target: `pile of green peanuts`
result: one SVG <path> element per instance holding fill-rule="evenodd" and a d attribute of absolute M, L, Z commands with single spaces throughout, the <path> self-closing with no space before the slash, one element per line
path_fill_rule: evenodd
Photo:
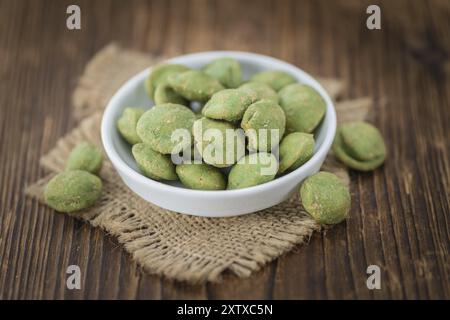
<path fill-rule="evenodd" d="M 278 70 L 261 71 L 244 82 L 239 62 L 231 58 L 222 58 L 211 61 L 199 70 L 193 70 L 183 65 L 163 63 L 154 67 L 145 82 L 146 93 L 156 106 L 149 109 L 134 106 L 125 108 L 117 123 L 118 131 L 131 146 L 131 151 L 139 169 L 146 176 L 155 180 L 180 180 L 185 187 L 200 190 L 230 190 L 250 187 L 266 183 L 303 165 L 313 156 L 315 146 L 314 133 L 324 118 L 326 110 L 326 103 L 320 94 L 308 85 L 297 82 L 295 78 L 286 72 Z M 349 188 L 333 173 L 319 172 L 307 178 L 300 187 L 299 194 L 304 208 L 319 224 L 336 224 L 346 219 L 351 205 Z M 382 137 L 376 128 L 365 122 L 343 124 L 339 127 L 333 148 L 336 157 L 350 168 L 362 171 L 374 170 L 384 162 L 386 151 Z M 172 139 L 172 133 L 178 129 L 183 129 L 192 134 L 192 138 L 186 139 L 181 143 Z M 209 129 L 215 129 L 225 137 L 225 132 L 234 132 L 232 139 L 214 139 L 205 134 Z M 276 129 L 279 134 L 263 136 L 258 134 L 261 129 Z M 173 154 L 190 155 L 179 164 L 172 161 Z M 201 105 L 201 111 L 193 111 L 194 103 Z M 268 173 L 263 171 L 269 167 L 277 168 Z M 190 161 L 199 158 L 200 162 Z"/>
<path fill-rule="evenodd" d="M 299 83 L 288 73 L 278 70 L 261 71 L 243 82 L 242 71 L 239 62 L 231 58 L 221 58 L 212 61 L 198 71 L 179 64 L 161 64 L 154 67 L 145 82 L 145 89 L 155 106 L 151 108 L 126 107 L 117 122 L 117 128 L 122 137 L 131 147 L 131 152 L 141 173 L 154 180 L 171 181 L 179 180 L 187 188 L 199 190 L 229 190 L 247 188 L 265 183 L 302 166 L 313 156 L 315 146 L 314 133 L 325 116 L 326 104 L 321 95 L 308 85 Z M 98 175 L 103 163 L 103 153 L 90 143 L 81 143 L 72 150 L 67 161 L 66 170 L 51 179 L 44 190 L 45 202 L 57 211 L 71 213 L 93 206 L 102 195 L 102 182 Z M 298 190 L 304 210 L 320 224 L 335 224 L 346 220 L 351 206 L 351 197 L 348 187 L 334 174 L 327 172 L 318 172 L 305 179 Z M 371 124 L 362 121 L 342 123 L 338 128 L 333 146 L 334 155 L 349 168 L 360 171 L 371 171 L 382 165 L 386 157 L 386 147 L 379 131 Z M 184 139 L 173 139 L 173 133 L 181 128 L 190 135 Z M 214 129 L 222 138 L 208 135 L 209 129 Z M 194 112 L 193 104 L 201 104 L 201 111 Z M 181 156 L 181 162 L 172 161 L 174 155 Z M 260 135 L 261 130 L 269 130 L 267 135 Z M 269 134 L 272 129 L 276 129 L 277 135 Z"/>
<path fill-rule="evenodd" d="M 95 204 L 102 194 L 103 185 L 101 179 L 97 176 L 103 164 L 103 154 L 95 145 L 85 142 L 76 146 L 71 152 L 68 158 L 66 166 L 66 170 L 56 175 L 49 181 L 44 190 L 44 199 L 47 205 L 60 212 L 72 213 L 90 207 Z"/>
<path fill-rule="evenodd" d="M 125 108 L 117 123 L 117 128 L 122 136 L 131 146 L 131 151 L 139 169 L 146 176 L 155 180 L 180 180 L 185 187 L 200 190 L 227 190 L 244 188 L 266 183 L 285 173 L 297 169 L 312 157 L 315 145 L 314 132 L 324 117 L 327 105 L 321 95 L 308 85 L 298 83 L 294 77 L 286 72 L 278 70 L 262 71 L 251 76 L 249 80 L 244 82 L 240 63 L 232 58 L 227 57 L 213 60 L 197 71 L 183 65 L 162 63 L 154 67 L 145 82 L 145 90 L 155 106 L 149 109 L 133 106 Z M 172 134 L 176 129 L 184 129 L 191 134 L 191 139 L 184 139 L 182 143 L 173 139 Z M 208 129 L 216 129 L 224 139 L 217 139 L 208 135 Z M 183 158 L 182 163 L 172 161 L 174 154 L 191 155 Z M 194 111 L 193 103 L 201 104 L 201 111 Z M 266 167 L 275 168 L 270 172 L 263 172 Z M 273 128 L 278 134 L 270 135 Z M 268 134 L 260 134 L 262 128 Z M 233 133 L 231 137 L 226 136 L 227 132 Z"/>
<path fill-rule="evenodd" d="M 350 168 L 359 171 L 371 171 L 379 167 L 384 163 L 386 156 L 386 148 L 383 137 L 377 128 L 366 122 L 360 121 L 342 123 L 338 128 L 333 145 L 333 151 L 338 160 Z M 348 188 L 336 175 L 326 172 L 319 172 L 305 179 L 300 188 L 300 196 L 304 208 L 315 220 L 321 224 L 335 224 L 345 220 L 348 215 L 351 205 L 351 197 Z"/>

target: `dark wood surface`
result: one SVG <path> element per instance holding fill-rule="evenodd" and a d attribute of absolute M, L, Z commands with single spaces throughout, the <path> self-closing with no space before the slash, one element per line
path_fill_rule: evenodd
<path fill-rule="evenodd" d="M 18 1 L 0 0 L 0 298 L 67 299 L 126 298 L 172 299 L 177 298 L 284 298 L 407 299 L 450 298 L 450 199 L 450 80 L 449 50 L 450 46 L 450 1 L 202 1 Z M 143 274 L 112 237 L 24 197 L 24 187 L 44 174 L 38 163 L 40 156 L 52 148 L 58 138 L 74 126 L 70 105 L 72 91 L 86 63 L 98 49 L 114 40 L 123 46 L 151 53 L 172 56 L 187 52 L 221 49 L 251 51 L 274 56 L 295 64 L 313 74 L 341 78 L 349 83 L 345 98 L 371 96 L 375 98 L 375 123 L 386 138 L 389 156 L 385 166 L 373 173 L 351 173 L 353 202 L 350 220 L 322 234 L 315 234 L 308 245 L 299 247 L 271 263 L 248 279 L 226 276 L 223 283 L 193 286 Z M 80 5 L 82 14 L 82 31 L 68 31 L 65 25 L 66 7 L 74 2 Z M 380 4 L 382 12 L 382 30 L 370 31 L 365 28 L 366 10 L 368 3 Z M 66 290 L 66 266 L 79 264 L 83 277 L 82 290 Z M 368 290 L 366 286 L 366 267 L 373 264 L 381 266 L 381 290 Z"/>

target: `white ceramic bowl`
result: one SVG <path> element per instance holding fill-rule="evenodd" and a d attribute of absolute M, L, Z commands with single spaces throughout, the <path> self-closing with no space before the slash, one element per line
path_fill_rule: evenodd
<path fill-rule="evenodd" d="M 334 138 L 336 127 L 336 116 L 332 100 L 320 84 L 309 75 L 295 66 L 271 57 L 250 53 L 227 51 L 215 51 L 190 54 L 171 59 L 167 62 L 183 64 L 196 70 L 214 59 L 222 57 L 231 57 L 237 59 L 242 66 L 244 79 L 255 73 L 265 70 L 283 70 L 295 77 L 298 81 L 309 85 L 319 92 L 326 102 L 326 115 L 315 135 L 316 145 L 314 156 L 307 162 L 299 168 L 268 183 L 248 188 L 235 190 L 211 191 L 192 190 L 185 188 L 178 182 L 168 183 L 151 180 L 140 173 L 131 154 L 131 147 L 120 137 L 116 127 L 116 123 L 124 108 L 132 106 L 146 107 L 150 108 L 152 103 L 146 94 L 144 87 L 144 82 L 151 69 L 144 70 L 126 82 L 109 101 L 102 119 L 101 134 L 104 147 L 109 158 L 124 182 L 131 190 L 144 199 L 161 207 L 181 213 L 201 216 L 216 217 L 234 216 L 253 212 L 273 206 L 288 198 L 292 193 L 297 191 L 300 183 L 306 178 L 319 170 L 330 148 Z"/>

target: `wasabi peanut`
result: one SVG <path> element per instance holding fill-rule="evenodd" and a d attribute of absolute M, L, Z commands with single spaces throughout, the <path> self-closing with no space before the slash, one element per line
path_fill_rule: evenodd
<path fill-rule="evenodd" d="M 299 132 L 295 132 L 285 136 L 280 144 L 279 151 L 280 163 L 279 168 L 279 172 L 282 173 L 288 170 L 291 171 L 297 169 L 312 157 L 314 150 L 314 139 L 312 134 L 303 133 Z"/>
<path fill-rule="evenodd" d="M 238 161 L 245 151 L 245 138 L 242 132 L 238 130 L 234 125 L 228 122 L 203 117 L 203 118 L 196 120 L 193 126 L 193 134 L 196 147 L 200 153 L 204 161 L 205 162 L 216 167 L 222 168 L 231 166 Z"/>
<path fill-rule="evenodd" d="M 154 95 L 157 87 L 161 85 L 166 85 L 169 76 L 177 73 L 184 72 L 190 70 L 186 66 L 178 64 L 159 64 L 152 68 L 150 75 L 146 78 L 145 86 L 147 93 L 151 99 L 154 99 Z"/>
<path fill-rule="evenodd" d="M 228 185 L 227 189 L 239 189 L 259 185 L 273 180 L 277 172 L 278 164 L 275 156 L 269 153 L 261 152 L 263 153 L 255 153 L 248 155 L 243 158 L 235 165 L 231 169 L 228 179 Z"/>
<path fill-rule="evenodd" d="M 304 208 L 315 220 L 321 224 L 336 224 L 343 221 L 348 215 L 351 204 L 351 197 L 347 186 L 334 174 L 326 172 L 319 172 L 307 178 L 300 187 L 300 197 Z"/>
<path fill-rule="evenodd" d="M 138 120 L 142 116 L 146 109 L 138 108 L 127 108 L 123 111 L 122 115 L 117 122 L 117 125 L 119 132 L 122 136 L 128 143 L 132 145 L 141 142 L 141 140 L 136 132 L 136 128 Z"/>
<path fill-rule="evenodd" d="M 291 84 L 285 87 L 279 92 L 280 100 L 280 105 L 283 109 L 286 115 L 287 122 L 286 125 L 286 129 L 288 133 L 293 132 L 299 132 L 312 133 L 317 127 L 325 115 L 326 107 L 326 103 L 319 93 L 317 92 L 311 87 L 307 85 L 295 83 L 296 84 Z"/>
<path fill-rule="evenodd" d="M 239 62 L 234 59 L 230 58 L 221 58 L 212 61 L 203 68 L 203 72 L 216 79 L 226 88 L 234 88 L 238 87 L 241 83 L 242 79 L 241 72 L 241 68 Z"/>
<path fill-rule="evenodd" d="M 378 129 L 366 122 L 351 122 L 343 124 L 338 128 L 333 147 L 336 157 L 347 166 L 353 169 L 361 171 L 371 171 L 383 164 L 386 156 L 386 149 L 384 141 Z"/>
<path fill-rule="evenodd" d="M 224 175 L 218 168 L 202 163 L 199 164 L 191 163 L 189 164 L 181 164 L 176 167 L 176 172 L 182 183 L 187 187 L 191 189 L 204 190 L 224 190 L 226 187 L 226 179 Z"/>
<path fill-rule="evenodd" d="M 189 105 L 189 101 L 185 99 L 174 91 L 171 87 L 166 84 L 162 84 L 157 86 L 154 95 L 154 101 L 156 105 L 168 103 L 170 103 L 188 106 Z"/>
<path fill-rule="evenodd" d="M 247 82 L 239 87 L 239 89 L 248 93 L 252 98 L 252 102 L 256 102 L 256 101 L 264 99 L 267 100 L 271 100 L 277 103 L 278 103 L 279 99 L 279 97 L 275 91 L 268 85 L 264 83 L 258 82 Z"/>
<path fill-rule="evenodd" d="M 137 163 L 139 168 L 146 176 L 156 180 L 177 180 L 177 176 L 175 172 L 175 167 L 171 160 L 169 156 L 161 154 L 155 151 L 149 146 L 143 143 L 138 143 L 140 144 L 135 144 L 132 148 L 132 153 Z"/>
<path fill-rule="evenodd" d="M 138 121 L 136 130 L 138 135 L 143 142 L 147 144 L 153 149 L 158 152 L 164 154 L 178 153 L 191 146 L 191 140 L 183 141 L 180 143 L 171 139 L 175 130 L 186 130 L 190 133 L 196 117 L 194 113 L 189 109 L 184 106 L 176 104 L 161 104 L 163 105 L 158 105 L 145 112 Z"/>
<path fill-rule="evenodd" d="M 247 108 L 252 102 L 252 98 L 250 94 L 244 91 L 235 89 L 225 89 L 227 90 L 222 90 L 214 94 L 211 98 L 206 104 L 202 110 L 203 115 L 209 118 L 220 120 L 224 120 L 232 122 L 236 121 L 241 120 Z"/>
<path fill-rule="evenodd" d="M 283 109 L 278 104 L 271 100 L 261 100 L 249 106 L 246 111 L 241 122 L 241 126 L 245 131 L 248 138 L 248 149 L 255 151 L 270 151 L 277 146 L 285 131 L 286 118 Z"/>
<path fill-rule="evenodd" d="M 78 145 L 72 150 L 68 158 L 66 168 L 68 170 L 83 170 L 95 174 L 99 172 L 102 166 L 103 162 L 103 153 L 94 145 L 86 142 Z"/>
<path fill-rule="evenodd" d="M 288 85 L 296 82 L 295 78 L 289 74 L 285 72 L 276 70 L 271 70 L 269 71 L 265 71 L 258 73 L 251 77 L 250 81 L 257 82 L 261 82 L 266 84 L 276 91 L 278 91 Z"/>
<path fill-rule="evenodd" d="M 44 193 L 45 202 L 52 208 L 58 211 L 69 213 L 85 209 L 93 205 L 100 197 L 102 193 L 102 182 L 98 177 L 86 171 L 78 170 L 71 170 L 60 173 L 51 179 L 45 188 Z"/>
<path fill-rule="evenodd" d="M 220 82 L 209 75 L 203 72 L 196 70 L 192 70 L 181 73 L 173 74 L 168 77 L 168 83 L 173 89 L 177 93 L 186 99 L 192 101 L 198 101 L 203 102 L 208 100 L 215 93 L 225 88 L 220 84 Z"/>

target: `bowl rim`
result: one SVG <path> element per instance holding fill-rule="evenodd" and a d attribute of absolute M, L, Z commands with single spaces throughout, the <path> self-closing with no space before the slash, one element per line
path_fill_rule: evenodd
<path fill-rule="evenodd" d="M 108 134 L 113 122 L 115 124 L 114 114 L 116 105 L 118 100 L 139 82 L 145 79 L 152 68 L 152 66 L 138 73 L 129 79 L 116 91 L 107 104 L 102 116 L 101 125 L 101 137 L 106 154 L 116 169 L 130 178 L 143 184 L 147 184 L 162 191 L 182 193 L 187 196 L 202 196 L 206 195 L 210 196 L 231 197 L 238 195 L 244 195 L 267 191 L 281 185 L 286 182 L 295 180 L 305 172 L 312 169 L 318 160 L 325 157 L 332 145 L 336 131 L 337 121 L 335 109 L 333 101 L 319 82 L 309 74 L 296 66 L 286 62 L 270 56 L 248 52 L 236 51 L 206 51 L 202 52 L 191 53 L 171 58 L 160 62 L 175 63 L 182 63 L 177 60 L 182 60 L 207 55 L 208 59 L 228 56 L 234 58 L 244 60 L 256 60 L 260 62 L 268 61 L 278 65 L 285 69 L 290 69 L 302 75 L 302 77 L 313 83 L 318 89 L 319 94 L 323 97 L 326 103 L 326 113 L 323 122 L 327 117 L 329 123 L 325 133 L 325 137 L 322 143 L 312 157 L 304 164 L 298 168 L 282 176 L 263 184 L 240 189 L 228 190 L 198 190 L 179 187 L 171 185 L 151 179 L 134 170 L 122 159 L 114 146 L 112 135 Z"/>

